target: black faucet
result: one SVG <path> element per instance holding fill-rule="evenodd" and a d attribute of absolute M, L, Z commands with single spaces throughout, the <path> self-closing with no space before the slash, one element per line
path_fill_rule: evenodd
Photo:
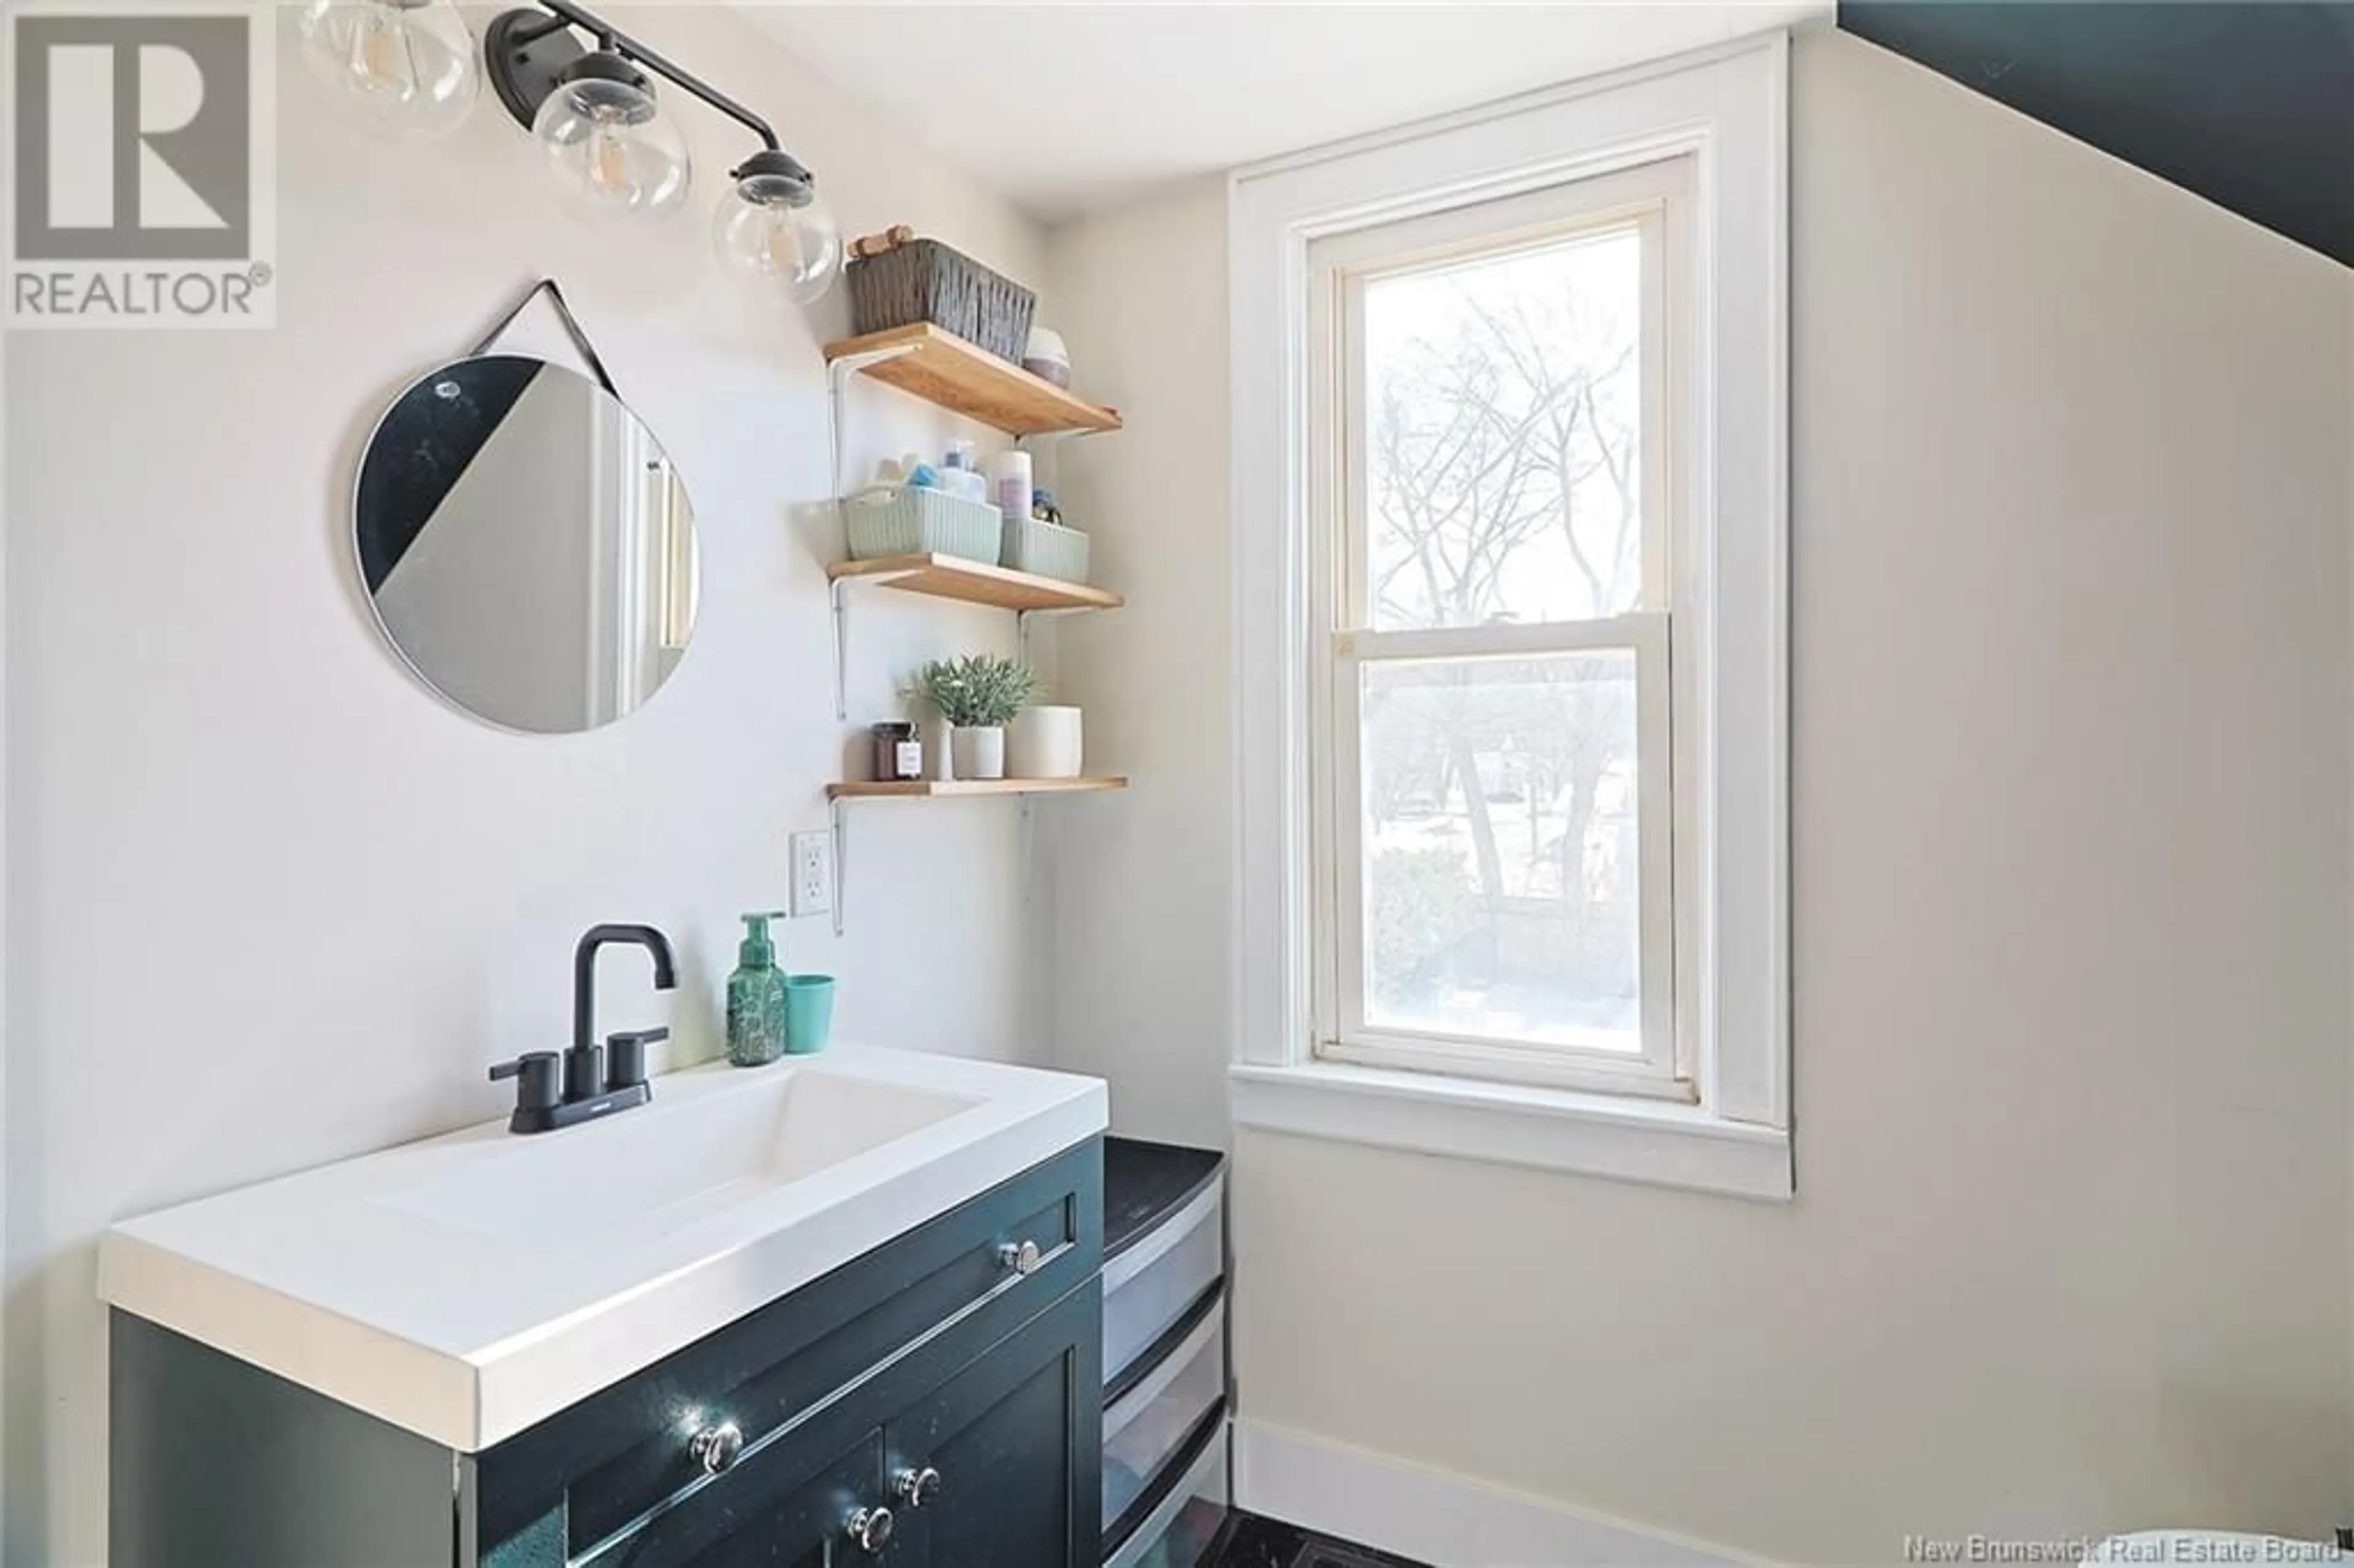
<path fill-rule="evenodd" d="M 599 948 L 609 944 L 626 943 L 646 947 L 653 961 L 655 988 L 665 991 L 676 986 L 674 958 L 667 938 L 652 926 L 601 923 L 587 931 L 577 945 L 574 966 L 574 1026 L 572 1045 L 559 1059 L 556 1052 L 532 1052 L 490 1068 L 491 1079 L 517 1078 L 517 1105 L 510 1119 L 510 1130 L 519 1133 L 547 1131 L 648 1102 L 652 1097 L 644 1067 L 645 1046 L 668 1038 L 667 1028 L 616 1033 L 602 1048 L 594 1040 L 594 964 Z"/>
<path fill-rule="evenodd" d="M 574 1001 L 572 1046 L 567 1070 L 567 1095 L 571 1098 L 574 1062 L 585 1062 L 586 1082 L 595 1083 L 594 980 L 597 954 L 606 944 L 629 943 L 647 948 L 654 964 L 654 988 L 662 991 L 675 989 L 673 951 L 663 934 L 651 926 L 632 924 L 599 924 L 589 928 L 577 943 L 574 962 Z"/>

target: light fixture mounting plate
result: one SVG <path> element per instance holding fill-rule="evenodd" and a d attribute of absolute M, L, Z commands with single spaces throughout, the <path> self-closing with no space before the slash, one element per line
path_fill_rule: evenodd
<path fill-rule="evenodd" d="M 561 19 L 537 9 L 517 8 L 502 13 L 490 24 L 483 40 L 485 73 L 497 96 L 513 117 L 527 130 L 533 126 L 540 106 L 555 88 L 563 70 L 588 51 Z"/>

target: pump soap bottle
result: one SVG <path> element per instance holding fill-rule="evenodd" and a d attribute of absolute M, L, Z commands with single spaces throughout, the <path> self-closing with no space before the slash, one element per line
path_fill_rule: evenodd
<path fill-rule="evenodd" d="M 782 910 L 744 914 L 747 931 L 739 948 L 739 965 L 729 978 L 726 990 L 726 1033 L 728 1059 L 737 1066 L 758 1066 L 776 1062 L 785 1052 L 786 979 L 776 964 L 768 922 L 786 916 Z"/>

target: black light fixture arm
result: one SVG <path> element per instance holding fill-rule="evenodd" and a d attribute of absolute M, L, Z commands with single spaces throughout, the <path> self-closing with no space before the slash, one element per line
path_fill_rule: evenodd
<path fill-rule="evenodd" d="M 568 28 L 589 34 L 599 49 L 666 79 L 749 130 L 759 139 L 763 149 L 730 175 L 739 178 L 748 171 L 785 175 L 806 186 L 813 182 L 806 170 L 784 152 L 774 128 L 748 108 L 571 0 L 530 0 L 529 6 L 501 14 L 484 40 L 489 79 L 517 121 L 527 127 L 564 65 L 582 53 Z"/>
<path fill-rule="evenodd" d="M 771 126 L 751 111 L 653 50 L 568 0 L 532 0 L 561 21 L 592 34 L 602 47 L 664 78 L 751 130 L 769 151 L 781 151 L 780 142 Z"/>

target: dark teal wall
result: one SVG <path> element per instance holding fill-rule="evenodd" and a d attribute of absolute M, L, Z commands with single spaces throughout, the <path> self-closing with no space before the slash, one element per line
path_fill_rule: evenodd
<path fill-rule="evenodd" d="M 1840 26 L 2342 261 L 2354 265 L 2354 3 L 2147 3 L 2144 0 L 1840 0 Z"/>

